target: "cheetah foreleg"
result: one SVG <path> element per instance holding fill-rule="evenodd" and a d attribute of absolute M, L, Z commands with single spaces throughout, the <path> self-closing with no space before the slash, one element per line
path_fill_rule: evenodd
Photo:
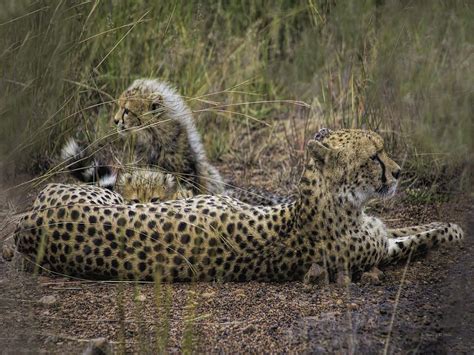
<path fill-rule="evenodd" d="M 419 233 L 388 239 L 388 252 L 382 261 L 383 264 L 393 263 L 403 259 L 407 258 L 411 255 L 415 255 L 430 248 L 440 245 L 458 242 L 463 239 L 464 235 L 463 231 L 458 225 L 449 223 L 437 223 L 433 228 Z"/>
<path fill-rule="evenodd" d="M 416 226 L 407 227 L 395 229 L 388 229 L 387 232 L 387 237 L 390 238 L 395 238 L 407 236 L 421 234 L 419 233 L 430 231 L 434 229 L 443 228 L 445 227 L 445 223 L 438 222 L 434 222 L 428 224 Z"/>

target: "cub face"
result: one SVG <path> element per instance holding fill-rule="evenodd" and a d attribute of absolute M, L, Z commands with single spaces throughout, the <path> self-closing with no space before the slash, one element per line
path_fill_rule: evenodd
<path fill-rule="evenodd" d="M 121 94 L 117 102 L 119 107 L 113 118 L 113 121 L 116 126 L 119 133 L 124 134 L 138 129 L 152 126 L 157 123 L 160 116 L 162 116 L 165 111 L 162 96 L 157 93 L 143 91 L 138 88 L 129 89 Z"/>

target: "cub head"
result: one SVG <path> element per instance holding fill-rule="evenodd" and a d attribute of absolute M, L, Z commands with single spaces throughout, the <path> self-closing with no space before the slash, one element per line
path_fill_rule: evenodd
<path fill-rule="evenodd" d="M 173 175 L 164 173 L 160 170 L 143 170 L 139 168 L 135 168 L 135 169 L 123 172 L 118 178 L 116 186 L 117 189 L 125 200 L 137 203 L 145 203 L 156 200 L 161 201 L 166 201 L 172 199 L 171 197 L 175 195 L 179 186 Z"/>
<path fill-rule="evenodd" d="M 122 93 L 117 101 L 119 107 L 113 118 L 113 122 L 116 126 L 118 132 L 122 134 L 140 131 L 140 129 L 151 127 L 159 127 L 161 124 L 166 125 L 166 114 L 169 110 L 164 99 L 166 92 L 171 90 L 167 85 L 156 80 L 148 79 L 139 79 L 134 81 L 130 87 Z"/>
<path fill-rule="evenodd" d="M 314 166 L 324 177 L 328 188 L 338 197 L 355 205 L 360 205 L 371 198 L 392 196 L 395 192 L 397 187 L 401 169 L 387 154 L 384 149 L 384 141 L 376 132 L 352 129 L 346 130 L 331 131 L 327 129 L 321 129 L 308 144 L 309 154 L 313 160 Z"/>
<path fill-rule="evenodd" d="M 117 101 L 119 107 L 112 120 L 116 126 L 119 133 L 123 135 L 130 133 L 141 135 L 153 132 L 158 139 L 163 139 L 163 144 L 167 143 L 167 139 L 172 143 L 176 136 L 181 134 L 183 126 L 188 126 L 193 125 L 189 118 L 191 113 L 180 96 L 168 83 L 154 79 L 137 79 L 122 93 Z"/>

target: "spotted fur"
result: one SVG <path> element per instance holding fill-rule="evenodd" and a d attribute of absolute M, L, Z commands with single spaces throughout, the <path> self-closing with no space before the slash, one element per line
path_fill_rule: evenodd
<path fill-rule="evenodd" d="M 71 185 L 49 185 L 40 193 L 33 209 L 21 220 L 14 235 L 18 250 L 28 258 L 41 264 L 48 264 L 53 271 L 89 278 L 174 281 L 211 280 L 235 281 L 262 280 L 268 281 L 302 280 L 310 268 L 316 264 L 327 270 L 332 279 L 340 269 L 354 274 L 382 264 L 392 263 L 431 247 L 456 242 L 463 238 L 463 232 L 458 225 L 447 223 L 438 223 L 394 230 L 387 229 L 381 220 L 364 214 L 364 206 L 369 199 L 376 197 L 388 197 L 395 191 L 400 171 L 399 166 L 385 154 L 382 137 L 373 132 L 357 130 L 339 130 L 307 143 L 308 161 L 298 187 L 298 192 L 293 202 L 270 206 L 253 206 L 227 196 L 215 196 L 203 195 L 188 199 L 156 203 L 124 205 L 114 193 L 86 192 L 89 187 L 79 187 Z"/>

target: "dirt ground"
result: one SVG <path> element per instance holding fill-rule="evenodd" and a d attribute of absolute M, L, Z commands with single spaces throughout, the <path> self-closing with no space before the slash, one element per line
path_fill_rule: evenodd
<path fill-rule="evenodd" d="M 390 353 L 474 353 L 474 257 L 474 210 L 471 196 L 461 200 L 434 204 L 415 204 L 400 208 L 396 202 L 375 210 L 392 226 L 414 224 L 436 220 L 460 222 L 468 234 L 462 247 L 432 251 L 425 257 L 384 269 L 384 281 L 377 286 L 354 283 L 345 288 L 332 285 L 325 287 L 307 286 L 299 282 L 283 283 L 208 283 L 167 285 L 157 292 L 152 284 L 90 282 L 56 277 L 36 276 L 19 270 L 19 261 L 9 262 L 0 259 L 0 346 L 2 353 L 79 353 L 86 349 L 91 338 L 105 337 L 114 351 L 153 353 L 165 344 L 170 352 L 192 351 L 201 352 L 247 352 L 382 353 L 385 349 Z M 9 228 L 2 230 L 2 241 L 8 236 Z"/>

